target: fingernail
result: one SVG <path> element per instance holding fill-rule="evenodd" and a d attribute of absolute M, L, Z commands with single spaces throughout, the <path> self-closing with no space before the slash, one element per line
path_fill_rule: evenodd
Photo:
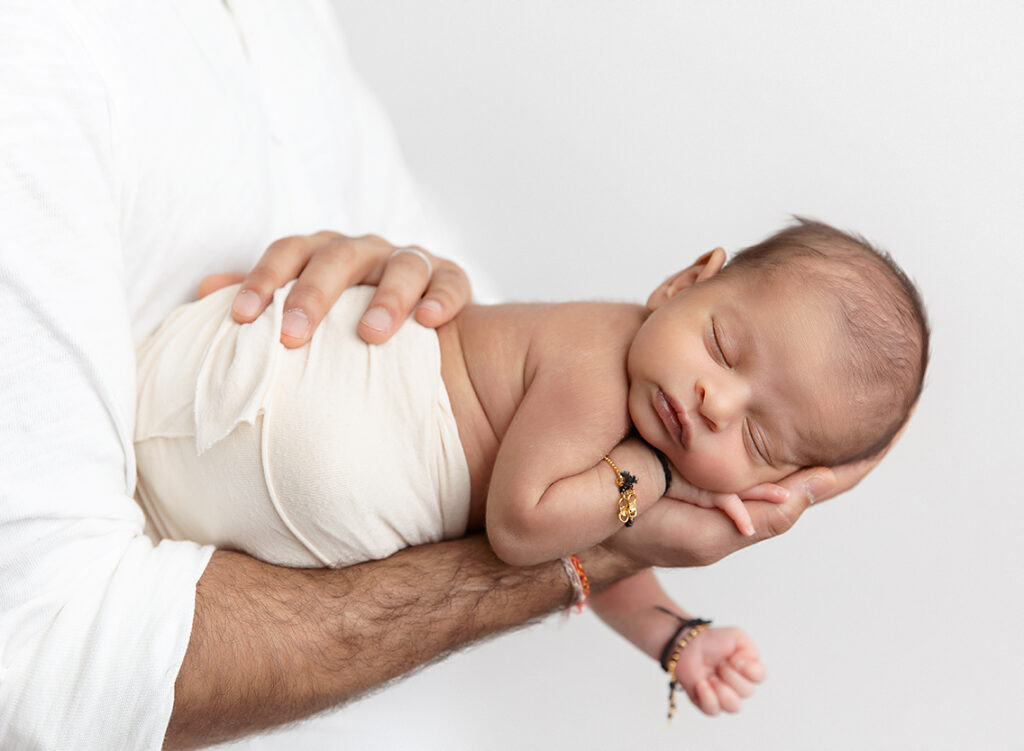
<path fill-rule="evenodd" d="M 419 303 L 417 307 L 433 312 L 440 313 L 442 310 L 442 306 L 437 300 L 431 299 L 424 299 Z"/>
<path fill-rule="evenodd" d="M 375 331 L 385 332 L 389 330 L 392 324 L 392 318 L 390 313 L 384 308 L 379 306 L 368 309 L 360 321 L 367 327 Z"/>
<path fill-rule="evenodd" d="M 238 292 L 232 306 L 234 312 L 243 317 L 247 318 L 256 316 L 260 309 L 261 305 L 261 301 L 258 295 L 254 291 L 243 289 Z"/>
<path fill-rule="evenodd" d="M 832 489 L 832 482 L 826 477 L 819 475 L 812 475 L 805 484 L 805 491 L 811 504 L 815 503 L 819 499 Z"/>
<path fill-rule="evenodd" d="M 285 312 L 282 322 L 282 333 L 293 338 L 304 338 L 308 331 L 309 327 L 309 319 L 301 309 L 295 308 Z"/>

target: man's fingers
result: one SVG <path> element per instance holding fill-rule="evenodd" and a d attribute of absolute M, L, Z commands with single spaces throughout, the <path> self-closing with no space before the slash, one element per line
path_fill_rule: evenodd
<path fill-rule="evenodd" d="M 258 317 L 272 300 L 274 293 L 292 279 L 296 280 L 284 303 L 281 342 L 290 348 L 304 345 L 345 288 L 358 283 L 379 285 L 358 326 L 359 335 L 369 343 L 385 342 L 405 320 L 418 302 L 417 319 L 422 325 L 437 326 L 450 320 L 468 303 L 470 296 L 468 279 L 459 266 L 414 247 L 398 249 L 383 239 L 372 235 L 353 238 L 335 232 L 323 231 L 311 235 L 286 237 L 272 243 L 249 274 L 243 278 L 232 307 L 233 317 L 238 323 L 248 323 Z M 229 282 L 203 280 L 202 294 L 237 280 Z"/>
<path fill-rule="evenodd" d="M 821 467 L 807 470 L 802 485 L 802 491 L 807 500 L 809 505 L 826 500 L 832 497 L 837 493 L 838 479 L 834 471 L 830 469 Z"/>
<path fill-rule="evenodd" d="M 240 323 L 252 322 L 261 313 L 272 298 L 274 291 L 299 274 L 308 262 L 317 241 L 318 235 L 312 236 L 292 236 L 279 239 L 270 245 L 251 272 L 244 279 L 232 307 L 233 319 Z"/>
<path fill-rule="evenodd" d="M 777 483 L 789 491 L 789 497 L 780 503 L 765 504 L 761 503 L 748 503 L 748 508 L 761 539 L 773 537 L 788 531 L 811 504 L 824 497 L 829 497 L 835 486 L 835 475 L 827 468 L 819 467 L 795 472 Z"/>
<path fill-rule="evenodd" d="M 422 325 L 435 328 L 449 321 L 471 301 L 471 288 L 467 274 L 459 266 L 438 258 L 435 263 L 433 276 L 421 302 L 416 306 L 415 319 Z"/>
<path fill-rule="evenodd" d="M 286 347 L 299 347 L 305 343 L 344 290 L 363 278 L 390 248 L 386 242 L 375 237 L 351 238 L 334 234 L 317 246 L 286 298 L 283 309 L 281 341 Z"/>
<path fill-rule="evenodd" d="M 396 324 L 405 320 L 430 284 L 435 258 L 419 248 L 397 250 L 388 260 L 376 291 L 358 325 L 358 333 L 368 343 L 381 343 L 387 340 L 396 328 Z"/>
<path fill-rule="evenodd" d="M 853 488 L 880 462 L 884 455 L 891 448 L 891 444 L 879 455 L 868 459 L 839 466 L 832 470 L 836 479 L 836 483 L 827 493 L 823 493 L 821 497 L 816 497 L 816 500 L 825 500 Z"/>
<path fill-rule="evenodd" d="M 239 283 L 245 279 L 244 274 L 238 273 L 219 273 L 206 276 L 200 282 L 198 286 L 197 295 L 200 299 L 224 287 Z"/>

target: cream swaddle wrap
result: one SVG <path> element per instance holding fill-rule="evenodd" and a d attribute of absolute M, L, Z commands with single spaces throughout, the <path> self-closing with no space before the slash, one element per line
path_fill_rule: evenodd
<path fill-rule="evenodd" d="M 279 343 L 283 307 L 290 285 L 276 291 L 273 302 L 253 324 L 234 324 L 230 312 L 237 284 L 177 309 L 137 349 L 138 400 L 135 439 L 139 477 L 137 496 L 156 536 L 197 541 L 245 552 L 266 561 L 289 566 L 342 566 L 387 556 L 403 547 L 462 536 L 467 527 L 470 489 L 468 469 L 440 369 L 440 352 L 436 333 L 409 320 L 386 344 L 369 346 L 356 336 L 356 325 L 374 290 L 365 286 L 347 290 L 328 313 L 307 346 L 289 350 Z"/>

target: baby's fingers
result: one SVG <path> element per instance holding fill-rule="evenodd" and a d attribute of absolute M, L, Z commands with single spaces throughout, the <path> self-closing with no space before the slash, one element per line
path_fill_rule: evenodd
<path fill-rule="evenodd" d="M 739 496 L 734 494 L 722 494 L 717 498 L 716 505 L 728 515 L 732 519 L 736 526 L 743 535 L 752 536 L 755 531 L 754 526 L 748 511 Z"/>
<path fill-rule="evenodd" d="M 720 706 L 717 695 L 711 686 L 708 680 L 701 680 L 697 685 L 695 689 L 696 695 L 696 704 L 701 711 L 710 716 L 717 715 L 720 710 Z"/>
<path fill-rule="evenodd" d="M 742 700 L 732 688 L 717 675 L 713 675 L 707 680 L 717 696 L 719 705 L 724 712 L 731 713 L 736 713 L 740 711 L 742 707 Z"/>
<path fill-rule="evenodd" d="M 772 483 L 762 483 L 739 493 L 739 496 L 745 500 L 761 500 L 776 503 L 781 503 L 785 501 L 789 498 L 790 492 L 786 487 Z"/>
<path fill-rule="evenodd" d="M 766 669 L 759 659 L 746 657 L 735 657 L 730 660 L 730 666 L 746 679 L 755 683 L 759 683 L 763 681 L 766 675 Z"/>
<path fill-rule="evenodd" d="M 742 698 L 747 698 L 753 694 L 754 690 L 754 683 L 736 670 L 728 664 L 722 664 L 718 670 L 718 674 L 722 681 L 732 688 L 737 695 Z"/>

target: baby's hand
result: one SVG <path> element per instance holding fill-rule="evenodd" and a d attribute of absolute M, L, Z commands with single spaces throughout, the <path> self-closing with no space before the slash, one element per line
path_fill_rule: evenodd
<path fill-rule="evenodd" d="M 680 653 L 675 672 L 675 679 L 686 692 L 691 702 L 707 715 L 716 715 L 720 710 L 734 714 L 741 709 L 742 700 L 752 695 L 755 683 L 760 683 L 765 678 L 765 669 L 759 658 L 757 650 L 751 639 L 739 628 L 709 628 L 695 637 Z"/>
<path fill-rule="evenodd" d="M 764 483 L 757 485 L 738 494 L 715 492 L 696 487 L 682 478 L 679 472 L 675 471 L 666 497 L 690 503 L 705 508 L 718 508 L 729 516 L 743 535 L 750 536 L 755 532 L 751 518 L 742 501 L 747 500 L 760 500 L 781 503 L 788 497 L 789 491 L 783 487 L 772 483 Z"/>

